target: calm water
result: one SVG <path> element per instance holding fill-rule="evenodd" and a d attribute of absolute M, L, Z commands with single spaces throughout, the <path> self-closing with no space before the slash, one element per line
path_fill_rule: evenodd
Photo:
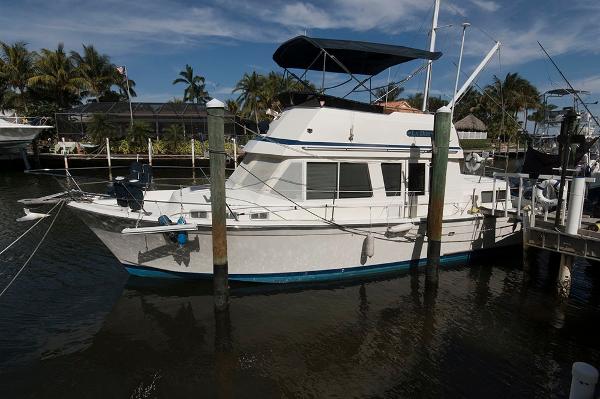
<path fill-rule="evenodd" d="M 424 292 L 424 274 L 417 271 L 362 283 L 277 289 L 252 286 L 233 286 L 230 313 L 216 318 L 213 312 L 210 283 L 169 284 L 130 279 L 110 253 L 68 209 L 63 210 L 49 237 L 26 270 L 0 301 L 0 398 L 72 398 L 302 397 L 372 398 L 377 397 L 565 397 L 568 393 L 572 361 L 586 361 L 600 366 L 600 343 L 594 327 L 600 322 L 600 285 L 588 263 L 576 264 L 571 298 L 565 305 L 557 302 L 553 293 L 554 268 L 541 265 L 531 282 L 524 282 L 518 248 L 470 265 L 458 265 L 442 270 L 438 292 Z M 52 178 L 0 171 L 0 250 L 28 227 L 13 221 L 23 213 L 16 199 L 49 194 L 60 188 Z M 40 229 L 27 240 L 0 257 L 0 284 L 3 288 L 30 253 L 45 229 Z"/>

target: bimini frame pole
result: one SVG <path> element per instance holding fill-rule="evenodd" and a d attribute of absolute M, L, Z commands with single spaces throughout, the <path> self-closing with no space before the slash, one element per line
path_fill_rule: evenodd
<path fill-rule="evenodd" d="M 432 26 L 430 34 L 429 52 L 435 52 L 436 36 L 436 32 L 438 21 L 440 2 L 440 0 L 435 0 L 433 15 L 432 20 Z M 428 98 L 430 89 L 430 85 L 432 70 L 432 60 L 428 60 L 427 71 L 426 75 L 425 86 L 423 96 L 422 110 L 424 113 L 427 109 Z"/>

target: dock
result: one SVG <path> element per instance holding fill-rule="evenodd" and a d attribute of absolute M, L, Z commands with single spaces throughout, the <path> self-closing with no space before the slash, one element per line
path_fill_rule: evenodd
<path fill-rule="evenodd" d="M 496 179 L 501 178 L 504 191 L 510 194 L 497 199 L 498 190 L 494 188 L 491 206 L 481 206 L 480 211 L 485 214 L 510 216 L 522 222 L 524 271 L 529 271 L 530 266 L 528 252 L 530 248 L 553 252 L 561 254 L 561 258 L 557 286 L 559 295 L 565 298 L 569 296 L 570 288 L 570 277 L 572 266 L 576 258 L 582 258 L 591 261 L 600 261 L 600 219 L 585 213 L 583 204 L 588 194 L 587 187 L 589 183 L 595 182 L 595 178 L 583 177 L 567 177 L 560 209 L 536 204 L 536 196 L 533 191 L 539 182 L 547 180 L 558 180 L 560 176 L 548 175 L 541 175 L 537 178 L 533 178 L 526 174 L 514 173 L 493 173 L 494 185 L 496 188 Z M 526 189 L 531 188 L 531 196 L 526 199 L 524 194 Z M 510 185 L 509 180 L 516 181 L 520 182 L 517 187 Z"/>

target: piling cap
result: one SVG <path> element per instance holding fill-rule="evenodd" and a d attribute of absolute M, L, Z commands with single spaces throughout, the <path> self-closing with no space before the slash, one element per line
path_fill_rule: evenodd
<path fill-rule="evenodd" d="M 595 385 L 598 379 L 598 370 L 590 364 L 582 362 L 574 362 L 572 368 L 572 375 L 580 381 L 584 383 Z"/>
<path fill-rule="evenodd" d="M 439 108 L 436 112 L 436 113 L 441 112 L 446 113 L 450 113 L 451 111 L 451 109 L 447 106 L 443 106 Z"/>
<path fill-rule="evenodd" d="M 206 108 L 224 108 L 225 106 L 225 104 L 219 100 L 215 98 L 211 99 L 206 105 Z"/>

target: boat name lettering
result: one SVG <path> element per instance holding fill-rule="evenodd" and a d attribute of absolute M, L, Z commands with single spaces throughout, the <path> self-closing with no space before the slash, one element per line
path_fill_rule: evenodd
<path fill-rule="evenodd" d="M 429 130 L 407 130 L 406 135 L 410 137 L 432 137 L 433 131 Z"/>

